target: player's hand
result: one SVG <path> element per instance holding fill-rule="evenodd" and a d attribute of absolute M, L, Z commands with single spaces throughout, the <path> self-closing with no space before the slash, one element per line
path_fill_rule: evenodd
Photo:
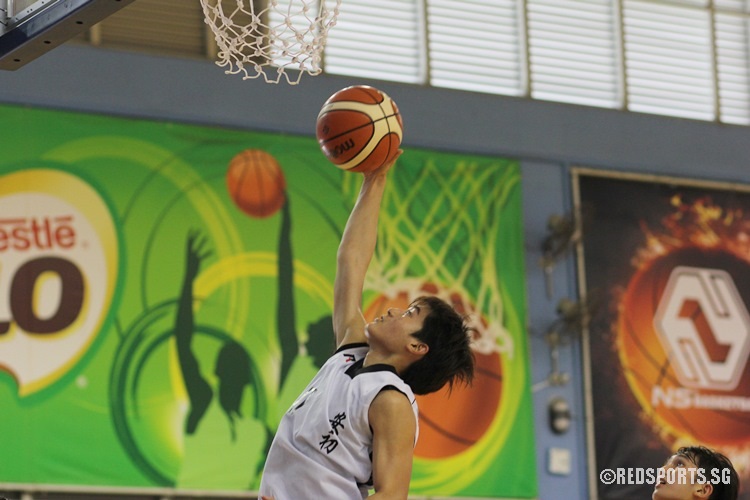
<path fill-rule="evenodd" d="M 270 496 L 262 496 L 261 495 L 260 500 L 274 500 L 274 497 Z"/>
<path fill-rule="evenodd" d="M 403 152 L 403 149 L 398 149 L 396 153 L 393 157 L 389 162 L 374 170 L 364 173 L 365 177 L 373 177 L 381 175 L 384 175 L 391 169 Z"/>

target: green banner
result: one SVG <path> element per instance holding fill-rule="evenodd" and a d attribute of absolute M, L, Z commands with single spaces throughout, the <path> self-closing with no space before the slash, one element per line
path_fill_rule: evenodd
<path fill-rule="evenodd" d="M 10 107 L 0 107 L 5 147 L 0 168 L 0 450 L 14 450 L 0 458 L 0 483 L 56 484 L 119 487 L 169 487 L 192 490 L 257 490 L 267 449 L 280 417 L 334 348 L 330 323 L 336 251 L 343 228 L 357 195 L 361 176 L 341 171 L 327 161 L 312 138 Z M 390 175 L 381 215 L 378 246 L 366 282 L 364 310 L 369 319 L 387 308 L 426 293 L 442 296 L 470 318 L 476 330 L 477 380 L 471 388 L 420 397 L 420 440 L 416 449 L 411 493 L 416 495 L 534 497 L 537 492 L 528 360 L 519 165 L 510 160 L 408 149 Z"/>

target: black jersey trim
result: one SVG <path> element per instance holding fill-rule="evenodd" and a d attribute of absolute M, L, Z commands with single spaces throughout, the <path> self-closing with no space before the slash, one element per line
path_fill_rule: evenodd
<path fill-rule="evenodd" d="M 381 372 L 385 371 L 390 372 L 398 376 L 396 369 L 392 365 L 384 364 L 376 364 L 365 367 L 363 366 L 364 362 L 364 357 L 349 366 L 345 372 L 352 379 L 356 376 L 367 373 Z"/>
<path fill-rule="evenodd" d="M 379 393 L 387 390 L 392 390 L 400 393 L 405 396 L 412 406 L 413 406 L 416 401 L 416 399 L 413 400 L 409 398 L 409 397 L 404 391 L 397 387 L 393 385 L 385 385 L 379 392 Z"/>
<path fill-rule="evenodd" d="M 403 395 L 412 406 L 416 403 L 416 399 L 410 399 L 408 395 L 403 391 L 397 387 L 389 384 L 382 387 L 378 393 L 379 394 L 385 391 L 395 391 Z M 371 425 L 368 425 L 371 433 L 374 432 Z M 370 458 L 372 461 L 372 456 Z"/>
<path fill-rule="evenodd" d="M 386 364 L 375 364 L 366 367 L 362 367 L 357 373 L 359 376 L 359 374 L 375 372 L 385 371 L 389 371 L 397 375 L 398 375 L 396 370 L 394 366 Z"/>
<path fill-rule="evenodd" d="M 369 347 L 369 346 L 370 345 L 365 342 L 360 342 L 362 343 L 352 343 L 343 345 L 338 348 L 333 354 L 337 354 L 342 351 L 354 348 Z"/>
<path fill-rule="evenodd" d="M 364 358 L 359 359 L 361 360 L 356 361 L 351 365 L 349 366 L 345 372 L 349 377 L 353 379 L 359 372 L 364 362 Z"/>

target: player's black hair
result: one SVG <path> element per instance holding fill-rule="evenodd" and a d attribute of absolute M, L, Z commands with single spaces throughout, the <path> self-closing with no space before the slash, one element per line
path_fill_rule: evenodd
<path fill-rule="evenodd" d="M 740 484 L 739 477 L 730 460 L 724 455 L 703 446 L 688 446 L 679 448 L 676 455 L 685 457 L 697 465 L 699 469 L 703 469 L 703 474 L 707 481 L 711 482 L 713 486 L 713 491 L 708 500 L 737 500 Z M 729 483 L 725 483 L 721 481 L 716 482 L 712 481 L 712 469 L 720 470 L 725 469 L 729 469 Z"/>
<path fill-rule="evenodd" d="M 471 340 L 468 327 L 463 317 L 444 301 L 434 296 L 424 296 L 413 301 L 412 305 L 429 307 L 429 313 L 425 318 L 422 328 L 412 335 L 429 347 L 428 352 L 420 359 L 409 366 L 401 375 L 403 379 L 411 388 L 415 394 L 423 395 L 438 391 L 448 383 L 452 390 L 455 381 L 470 385 L 474 374 L 474 357 L 470 345 Z"/>

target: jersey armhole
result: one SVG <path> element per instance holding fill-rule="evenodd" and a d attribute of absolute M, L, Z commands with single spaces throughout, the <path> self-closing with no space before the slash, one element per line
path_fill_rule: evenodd
<path fill-rule="evenodd" d="M 387 385 L 383 387 L 378 392 L 375 397 L 381 393 L 385 391 L 395 391 L 401 393 L 409 401 L 410 405 L 414 406 L 414 401 L 410 400 L 407 394 L 405 393 L 397 387 L 393 385 Z M 372 434 L 374 432 L 368 420 L 368 426 Z M 418 420 L 417 423 L 417 429 L 418 427 Z M 374 402 L 374 397 L 373 400 Z M 369 412 L 369 407 L 368 410 Z"/>

